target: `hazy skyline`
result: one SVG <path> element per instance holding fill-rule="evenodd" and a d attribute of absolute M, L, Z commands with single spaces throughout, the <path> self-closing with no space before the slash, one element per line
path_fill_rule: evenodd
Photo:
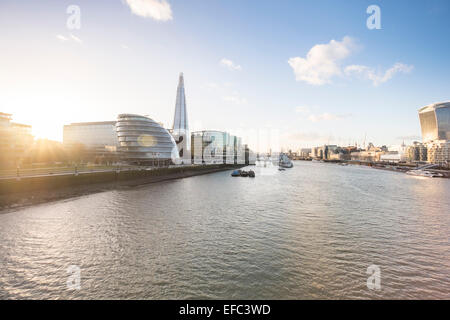
<path fill-rule="evenodd" d="M 12 113 L 14 121 L 31 124 L 36 137 L 62 140 L 62 126 L 72 122 L 114 120 L 119 113 L 136 113 L 149 116 L 169 127 L 173 120 L 178 74 L 184 71 L 188 114 L 191 130 L 211 129 L 234 131 L 240 129 L 276 129 L 282 134 L 284 146 L 294 148 L 328 143 L 341 144 L 369 142 L 391 145 L 420 139 L 420 126 L 416 110 L 427 104 L 449 100 L 450 42 L 449 1 L 421 1 L 322 1 L 320 6 L 316 2 L 292 1 L 201 1 L 159 0 L 61 1 L 0 1 L 0 32 L 2 36 L 0 55 L 0 112 Z M 368 6 L 373 4 L 381 7 L 381 30 L 369 30 L 366 25 Z M 68 29 L 66 23 L 70 15 L 66 11 L 69 5 L 78 5 L 81 11 L 81 29 Z"/>

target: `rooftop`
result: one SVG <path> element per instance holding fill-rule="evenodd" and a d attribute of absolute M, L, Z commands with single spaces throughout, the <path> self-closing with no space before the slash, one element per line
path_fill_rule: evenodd
<path fill-rule="evenodd" d="M 12 123 L 13 126 L 18 127 L 30 128 L 32 127 L 31 125 L 16 123 Z"/>
<path fill-rule="evenodd" d="M 443 108 L 450 107 L 450 101 L 448 102 L 441 102 L 428 105 L 423 107 L 419 109 L 419 113 L 427 112 L 432 111 L 439 108 Z"/>
<path fill-rule="evenodd" d="M 88 122 L 72 123 L 69 125 L 65 125 L 68 126 L 81 126 L 98 125 L 115 125 L 116 123 L 116 121 L 101 121 L 99 122 Z"/>

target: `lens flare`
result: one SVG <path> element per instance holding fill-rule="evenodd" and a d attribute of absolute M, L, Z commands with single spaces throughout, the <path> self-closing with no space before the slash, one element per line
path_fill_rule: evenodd
<path fill-rule="evenodd" d="M 140 146 L 150 147 L 156 145 L 157 143 L 157 139 L 151 135 L 143 134 L 138 137 L 138 142 Z"/>

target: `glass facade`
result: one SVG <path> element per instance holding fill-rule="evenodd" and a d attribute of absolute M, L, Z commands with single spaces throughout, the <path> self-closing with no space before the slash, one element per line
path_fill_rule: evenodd
<path fill-rule="evenodd" d="M 133 114 L 122 114 L 118 116 L 118 120 L 116 124 L 116 128 L 119 146 L 119 150 L 122 160 L 132 163 L 140 163 L 138 164 L 152 163 L 155 161 L 165 161 L 166 164 L 179 162 L 179 157 L 177 147 L 175 141 L 168 131 L 159 124 L 150 118 Z"/>
<path fill-rule="evenodd" d="M 422 132 L 423 143 L 426 144 L 427 154 L 427 162 L 438 164 L 442 166 L 450 166 L 450 102 L 446 102 L 444 103 L 438 103 L 423 107 L 419 111 L 419 115 Z"/>
<path fill-rule="evenodd" d="M 450 140 L 450 102 L 445 103 L 439 103 L 430 105 L 424 107 L 419 110 L 419 116 L 421 127 L 422 134 L 422 138 L 424 143 L 430 142 L 436 140 Z"/>
<path fill-rule="evenodd" d="M 179 77 L 179 81 L 177 89 L 176 104 L 173 124 L 171 132 L 174 139 L 177 144 L 177 146 L 182 163 L 186 163 L 191 161 L 191 156 L 190 152 L 191 146 L 191 136 L 189 131 L 188 116 L 187 117 L 186 101 L 184 83 L 184 77 L 182 72 Z"/>
<path fill-rule="evenodd" d="M 450 142 L 449 140 L 445 141 L 443 140 L 439 140 L 441 141 L 430 142 L 427 146 L 427 150 L 428 162 L 440 165 L 440 166 L 449 168 L 450 166 Z"/>
<path fill-rule="evenodd" d="M 438 135 L 437 134 L 437 125 L 436 118 L 434 110 L 428 110 L 430 111 L 425 111 L 420 113 L 419 115 L 421 127 L 423 141 L 425 142 L 433 140 L 437 140 Z"/>
<path fill-rule="evenodd" d="M 31 133 L 31 126 L 12 122 L 12 115 L 10 114 L 0 112 L 0 163 L 2 166 L 17 165 L 26 153 L 31 148 L 34 139 Z"/>
<path fill-rule="evenodd" d="M 243 163 L 245 162 L 245 150 L 241 143 L 241 138 L 237 137 L 226 132 L 218 131 L 203 131 L 193 132 L 191 137 L 192 141 L 192 151 L 193 149 L 192 158 L 194 163 L 199 164 L 203 163 L 208 164 L 215 164 L 224 163 L 228 164 Z"/>
<path fill-rule="evenodd" d="M 203 158 L 206 163 L 224 163 L 224 156 L 226 156 L 226 144 L 227 135 L 225 132 L 215 131 L 204 131 L 203 136 L 204 145 L 203 154 Z"/>
<path fill-rule="evenodd" d="M 232 135 L 228 133 L 225 133 L 225 163 L 230 164 L 234 164 L 235 160 L 235 150 L 236 136 Z"/>
<path fill-rule="evenodd" d="M 418 142 L 414 142 L 413 145 L 408 147 L 407 150 L 407 157 L 409 162 L 415 162 L 419 161 L 422 162 L 426 162 L 427 160 L 427 146 L 423 144 Z"/>
<path fill-rule="evenodd" d="M 438 140 L 450 140 L 450 103 L 445 107 L 441 107 L 436 109 L 436 115 L 438 131 Z"/>
<path fill-rule="evenodd" d="M 116 123 L 115 121 L 107 121 L 105 122 L 96 122 L 74 123 L 64 126 L 63 135 L 63 142 L 66 147 L 70 147 L 76 144 L 80 144 L 88 149 L 102 151 L 117 147 L 118 143 L 115 127 Z"/>
<path fill-rule="evenodd" d="M 202 164 L 203 162 L 203 133 L 201 132 L 193 132 L 191 136 L 191 142 L 192 158 L 192 162 L 195 164 Z"/>

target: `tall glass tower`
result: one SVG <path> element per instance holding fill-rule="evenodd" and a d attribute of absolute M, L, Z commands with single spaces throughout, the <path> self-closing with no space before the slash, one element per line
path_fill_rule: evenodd
<path fill-rule="evenodd" d="M 184 83 L 184 78 L 183 73 L 180 73 L 177 91 L 176 104 L 175 109 L 174 120 L 172 130 L 172 134 L 177 144 L 179 155 L 181 159 L 182 163 L 186 164 L 191 163 L 191 159 L 190 148 L 191 150 L 190 136 L 187 113 Z"/>

